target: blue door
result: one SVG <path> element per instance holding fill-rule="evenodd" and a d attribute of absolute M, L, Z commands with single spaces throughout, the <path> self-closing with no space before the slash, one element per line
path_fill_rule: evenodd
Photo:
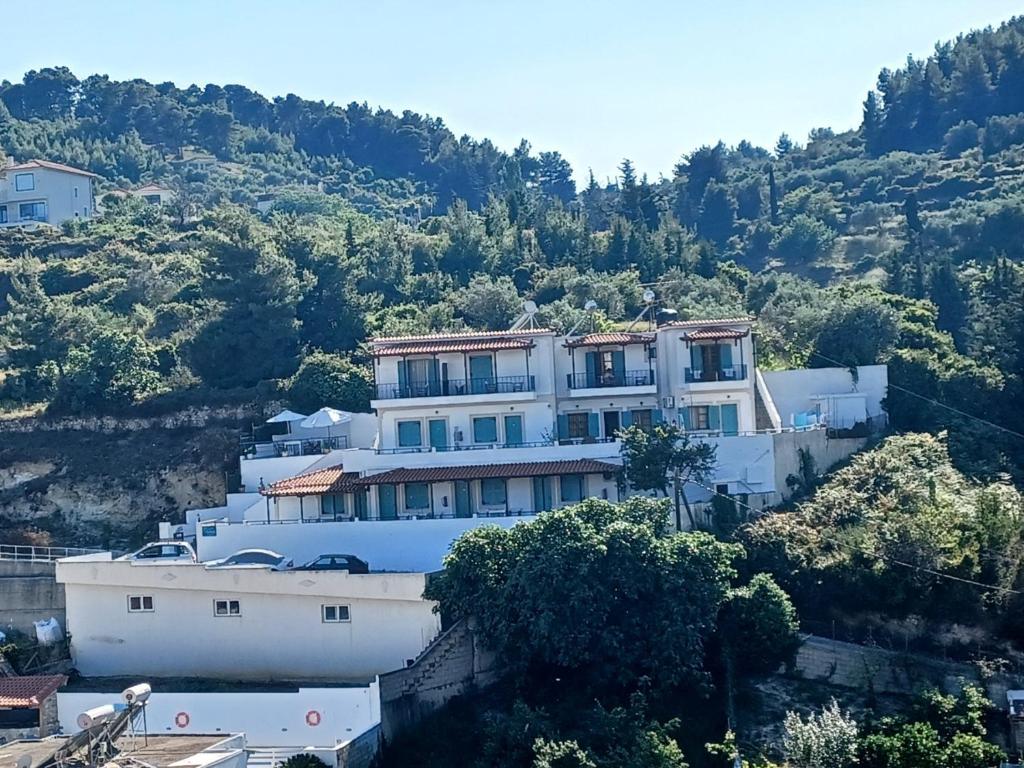
<path fill-rule="evenodd" d="M 429 439 L 431 447 L 438 450 L 443 450 L 447 448 L 447 425 L 445 419 L 431 419 L 429 422 Z"/>
<path fill-rule="evenodd" d="M 720 409 L 721 429 L 723 435 L 730 436 L 738 435 L 738 408 L 737 404 L 723 404 Z"/>
<path fill-rule="evenodd" d="M 396 486 L 383 484 L 378 486 L 378 495 L 380 520 L 396 520 L 397 518 Z"/>
<path fill-rule="evenodd" d="M 455 480 L 454 489 L 455 516 L 459 518 L 467 518 L 472 516 L 472 506 L 470 492 L 469 482 L 465 480 Z"/>
<path fill-rule="evenodd" d="M 475 394 L 487 393 L 493 391 L 494 383 L 494 374 L 493 359 L 491 355 L 469 356 L 469 371 L 471 382 L 470 391 Z"/>
<path fill-rule="evenodd" d="M 366 520 L 368 515 L 367 510 L 367 496 L 365 490 L 358 490 L 353 493 L 354 507 L 354 514 L 357 520 Z"/>
<path fill-rule="evenodd" d="M 552 477 L 535 477 L 533 480 L 533 491 L 534 511 L 538 512 L 551 510 L 553 508 Z"/>
<path fill-rule="evenodd" d="M 522 415 L 507 415 L 504 417 L 505 439 L 505 445 L 521 445 L 523 442 L 523 419 Z"/>

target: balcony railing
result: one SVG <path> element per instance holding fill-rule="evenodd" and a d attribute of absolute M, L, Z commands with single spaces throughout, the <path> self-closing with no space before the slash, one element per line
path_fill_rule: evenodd
<path fill-rule="evenodd" d="M 535 376 L 500 376 L 463 379 L 452 379 L 422 382 L 411 382 L 402 384 L 392 383 L 376 384 L 376 399 L 390 399 L 490 394 L 500 394 L 530 392 L 535 391 Z"/>
<path fill-rule="evenodd" d="M 689 383 L 741 381 L 747 379 L 747 371 L 746 366 L 741 364 L 717 369 L 699 369 L 685 368 L 685 382 Z"/>
<path fill-rule="evenodd" d="M 0 560 L 35 562 L 53 562 L 61 558 L 100 553 L 106 550 L 85 548 L 52 547 L 25 545 L 0 544 Z"/>
<path fill-rule="evenodd" d="M 546 441 L 499 443 L 462 444 L 438 446 L 403 446 L 391 448 L 379 448 L 374 451 L 378 454 L 398 454 L 444 452 L 471 451 L 514 448 L 532 448 L 549 447 L 555 445 L 555 440 L 544 440 Z"/>
<path fill-rule="evenodd" d="M 570 389 L 628 387 L 646 386 L 655 384 L 654 374 L 653 370 L 635 370 L 631 371 L 615 371 L 600 373 L 584 373 L 567 374 L 567 382 Z"/>
<path fill-rule="evenodd" d="M 271 442 L 257 442 L 253 439 L 248 437 L 240 437 L 240 444 L 241 454 L 249 458 L 273 458 L 289 456 L 299 456 L 323 454 L 333 450 L 346 449 L 350 447 L 348 436 L 337 436 L 318 438 L 297 438 L 291 439 L 286 435 L 275 436 Z"/>

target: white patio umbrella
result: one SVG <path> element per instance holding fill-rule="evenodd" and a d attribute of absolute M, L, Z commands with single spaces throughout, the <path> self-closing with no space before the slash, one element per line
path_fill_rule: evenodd
<path fill-rule="evenodd" d="M 350 422 L 352 418 L 351 414 L 335 409 L 328 407 L 323 407 L 302 421 L 301 426 L 306 429 L 315 428 L 327 428 L 327 437 L 331 438 L 331 429 L 334 425 Z"/>
<path fill-rule="evenodd" d="M 266 420 L 267 424 L 287 423 L 287 432 L 290 434 L 292 430 L 291 427 L 292 423 L 306 419 L 308 416 L 289 410 L 285 410 Z"/>

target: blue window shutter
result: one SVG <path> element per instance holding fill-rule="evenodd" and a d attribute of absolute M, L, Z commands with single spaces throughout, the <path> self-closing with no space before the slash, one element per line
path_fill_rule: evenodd
<path fill-rule="evenodd" d="M 683 407 L 678 410 L 681 416 L 682 424 L 684 430 L 689 431 L 691 428 L 690 407 Z"/>
<path fill-rule="evenodd" d="M 568 439 L 568 414 L 558 414 L 557 418 L 558 434 L 558 439 Z"/>
<path fill-rule="evenodd" d="M 632 412 L 628 410 L 624 410 L 621 415 L 621 425 L 624 429 L 629 428 L 632 424 Z"/>
<path fill-rule="evenodd" d="M 691 363 L 691 371 L 697 372 L 702 370 L 702 359 L 701 350 L 698 345 L 691 345 L 690 351 Z"/>
<path fill-rule="evenodd" d="M 710 431 L 717 431 L 720 426 L 720 421 L 719 406 L 713 405 L 708 407 L 708 426 Z"/>
<path fill-rule="evenodd" d="M 652 424 L 659 424 L 663 422 L 663 412 L 659 409 L 652 409 L 651 416 Z"/>
<path fill-rule="evenodd" d="M 406 361 L 400 360 L 398 363 L 398 385 L 400 392 L 404 392 L 407 384 L 407 376 Z"/>
<path fill-rule="evenodd" d="M 598 368 L 598 358 L 596 352 L 587 352 L 585 356 L 586 362 L 586 382 L 587 386 L 592 387 L 596 385 Z"/>
<path fill-rule="evenodd" d="M 723 370 L 731 368 L 733 366 L 732 357 L 732 343 L 720 345 L 720 354 L 721 366 Z"/>
<path fill-rule="evenodd" d="M 721 407 L 721 417 L 722 431 L 724 435 L 738 435 L 738 408 L 737 404 L 723 404 Z"/>
<path fill-rule="evenodd" d="M 600 436 L 600 431 L 599 414 L 595 412 L 588 413 L 588 433 L 590 437 L 596 438 Z"/>
<path fill-rule="evenodd" d="M 624 351 L 612 351 L 612 358 L 613 372 L 616 376 L 621 378 L 624 374 L 625 370 L 625 364 Z"/>

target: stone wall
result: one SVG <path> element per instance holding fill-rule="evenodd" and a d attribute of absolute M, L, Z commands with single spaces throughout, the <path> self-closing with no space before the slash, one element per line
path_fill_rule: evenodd
<path fill-rule="evenodd" d="M 474 621 L 470 620 L 458 623 L 440 635 L 410 666 L 380 676 L 381 728 L 383 740 L 390 741 L 403 730 L 412 726 L 425 716 L 440 708 L 453 698 L 479 688 L 487 687 L 497 679 L 499 672 L 495 655 L 484 647 L 475 629 Z"/>
<path fill-rule="evenodd" d="M 381 730 L 380 726 L 374 726 L 337 750 L 337 768 L 369 768 L 373 765 L 380 748 Z"/>
<path fill-rule="evenodd" d="M 0 630 L 14 629 L 34 637 L 34 621 L 55 617 L 60 623 L 62 628 L 66 627 L 64 587 L 55 581 L 55 562 L 0 561 Z"/>
<path fill-rule="evenodd" d="M 157 429 L 199 428 L 215 423 L 239 423 L 270 412 L 281 404 L 274 402 L 262 406 L 252 403 L 218 407 L 194 407 L 163 415 L 147 417 L 103 416 L 72 416 L 60 418 L 47 418 L 29 417 L 13 419 L 0 419 L 0 433 L 83 431 L 109 434 Z"/>

